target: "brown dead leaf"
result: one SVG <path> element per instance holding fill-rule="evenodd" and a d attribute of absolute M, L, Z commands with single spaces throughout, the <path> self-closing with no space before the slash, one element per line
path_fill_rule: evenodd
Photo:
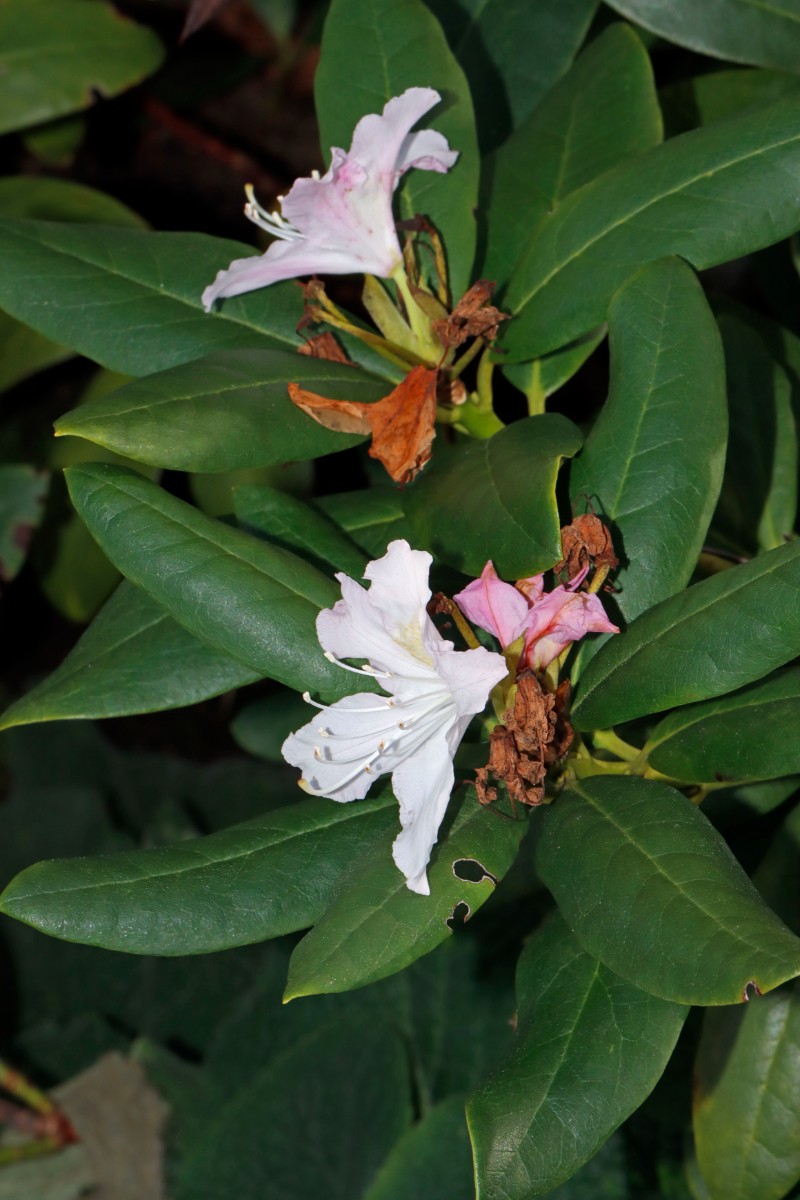
<path fill-rule="evenodd" d="M 438 320 L 433 323 L 434 332 L 444 347 L 448 348 L 457 347 L 470 338 L 481 337 L 488 341 L 492 341 L 496 335 L 500 322 L 508 319 L 508 315 L 488 304 L 494 291 L 495 283 L 485 280 L 479 280 L 470 288 L 458 302 L 450 315 L 445 319 Z"/>
<path fill-rule="evenodd" d="M 333 334 L 327 331 L 309 338 L 297 348 L 300 354 L 314 358 L 350 365 L 355 365 L 338 342 Z"/>
<path fill-rule="evenodd" d="M 339 432 L 373 435 L 369 453 L 383 464 L 392 479 L 399 484 L 410 482 L 430 458 L 435 429 L 437 370 L 417 365 L 389 395 L 374 403 L 343 401 L 322 397 L 293 383 L 288 384 L 291 401 L 324 427 Z"/>
<path fill-rule="evenodd" d="M 513 704 L 505 715 L 505 723 L 495 727 L 490 736 L 490 752 L 487 766 L 476 771 L 476 790 L 480 803 L 488 804 L 497 799 L 497 788 L 489 785 L 489 777 L 504 783 L 512 802 L 535 806 L 543 802 L 545 776 L 549 767 L 565 754 L 573 739 L 573 731 L 564 714 L 569 687 L 568 681 L 564 681 L 555 693 L 545 690 L 533 671 L 524 671 L 519 675 Z"/>
<path fill-rule="evenodd" d="M 566 571 L 570 580 L 591 565 L 612 571 L 618 564 L 610 534 L 606 526 L 591 512 L 575 518 L 572 523 L 561 530 L 563 559 L 553 567 L 554 573 L 559 574 Z"/>

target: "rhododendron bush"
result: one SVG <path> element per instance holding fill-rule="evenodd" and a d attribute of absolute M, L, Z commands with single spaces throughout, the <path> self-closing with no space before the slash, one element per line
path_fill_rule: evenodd
<path fill-rule="evenodd" d="M 223 93 L 237 82 L 216 41 L 225 12 L 283 31 L 282 72 L 302 53 L 314 86 L 321 155 L 301 154 L 287 184 L 204 123 L 169 72 L 142 86 L 141 113 L 235 173 L 223 223 L 241 242 L 200 229 L 190 190 L 160 230 L 103 190 L 57 177 L 79 152 L 81 110 L 152 75 L 165 53 L 139 5 L 120 13 L 97 0 L 0 0 L 0 96 L 21 173 L 0 182 L 0 384 L 32 402 L 34 440 L 13 402 L 0 446 L 0 561 L 11 640 L 26 643 L 24 590 L 35 577 L 49 603 L 86 627 L 55 657 L 40 630 L 22 676 L 8 681 L 0 747 L 12 787 L 4 806 L 2 912 L 23 1015 L 5 1036 L 10 1123 L 29 1158 L 75 1154 L 91 1141 L 79 1114 L 38 1091 L 114 1054 L 165 1109 L 166 1192 L 177 1200 L 405 1200 L 625 1197 L 768 1200 L 800 1194 L 800 805 L 800 542 L 797 531 L 800 370 L 800 9 L 674 0 L 332 0 L 324 16 L 318 5 L 190 3 L 188 33 L 205 26 L 203 73 Z M 48 37 L 66 37 L 65 11 L 88 32 L 57 87 L 47 65 Z M 192 730 L 193 763 L 150 750 L 154 729 Z M 35 389 L 44 365 L 60 383 L 40 409 Z M 81 1186 L 106 1182 L 87 1150 Z M 46 987 L 51 998 L 29 1021 L 26 997 Z M 287 84 L 276 124 L 300 101 Z"/>

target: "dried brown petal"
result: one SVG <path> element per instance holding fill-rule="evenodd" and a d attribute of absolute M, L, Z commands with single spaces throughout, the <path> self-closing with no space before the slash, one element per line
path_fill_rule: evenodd
<path fill-rule="evenodd" d="M 337 362 L 348 365 L 355 365 L 332 333 L 327 331 L 311 337 L 297 348 L 299 354 L 322 360 Z"/>
<path fill-rule="evenodd" d="M 618 564 L 609 530 L 595 514 L 588 513 L 574 518 L 573 523 L 561 529 L 562 541 L 562 560 L 553 567 L 555 574 L 567 573 L 569 579 L 572 579 L 585 568 L 593 565 L 597 568 L 614 569 Z"/>
<path fill-rule="evenodd" d="M 450 315 L 433 323 L 434 332 L 444 347 L 449 348 L 457 347 L 470 338 L 481 337 L 488 341 L 493 340 L 501 321 L 508 319 L 508 315 L 488 304 L 495 287 L 494 283 L 486 280 L 479 280 L 470 288 L 458 302 Z"/>

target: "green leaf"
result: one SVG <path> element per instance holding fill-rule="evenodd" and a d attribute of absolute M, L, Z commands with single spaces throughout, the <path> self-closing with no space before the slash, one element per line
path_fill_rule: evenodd
<path fill-rule="evenodd" d="M 511 866 L 528 823 L 502 819 L 478 806 L 473 788 L 456 804 L 451 800 L 450 825 L 441 835 L 428 871 L 431 893 L 428 897 L 411 892 L 392 858 L 391 846 L 396 830 L 375 843 L 369 857 L 362 855 L 342 883 L 329 910 L 293 952 L 284 1000 L 320 993 L 346 991 L 370 983 L 401 970 L 443 942 L 453 932 L 447 921 L 462 914 L 464 921 L 491 896 L 497 882 Z M 455 872 L 460 863 L 470 868 L 463 878 Z"/>
<path fill-rule="evenodd" d="M 189 632 L 257 672 L 300 690 L 311 689 L 333 698 L 348 694 L 350 675 L 323 657 L 314 626 L 318 610 L 335 602 L 338 590 L 335 583 L 299 558 L 208 517 L 139 476 L 105 463 L 72 468 L 65 473 L 76 509 L 103 550 L 122 573 L 164 607 Z"/>
<path fill-rule="evenodd" d="M 543 880 L 555 897 L 565 921 L 587 951 L 625 979 L 653 995 L 681 1003 L 707 1005 L 732 1004 L 746 1000 L 755 988 L 764 993 L 800 973 L 800 942 L 764 903 L 718 833 L 690 800 L 662 783 L 635 778 L 594 776 L 574 785 L 545 811 L 536 862 Z"/>
<path fill-rule="evenodd" d="M 800 543 L 796 542 L 764 553 L 749 563 L 741 564 L 694 585 L 638 617 L 625 632 L 610 639 L 595 656 L 580 679 L 571 718 L 580 730 L 599 728 L 730 692 L 762 677 L 793 659 L 800 649 L 800 608 L 796 602 L 800 581 Z"/>
<path fill-rule="evenodd" d="M 218 314 L 204 314 L 199 296 L 218 270 L 253 249 L 240 243 L 191 233 L 156 233 L 140 230 L 7 219 L 0 222 L 0 251 L 5 267 L 0 279 L 0 308 L 46 336 L 116 371 L 135 376 L 158 371 L 224 349 L 294 348 L 300 343 L 294 328 L 302 315 L 302 295 L 291 280 L 226 302 Z M 25 289 L 13 282 L 24 277 Z"/>
<path fill-rule="evenodd" d="M 584 495 L 619 532 L 618 548 L 624 564 L 613 580 L 621 589 L 614 598 L 627 621 L 686 586 L 697 562 L 722 481 L 727 433 L 725 365 L 716 324 L 694 273 L 679 259 L 666 259 L 649 265 L 632 278 L 613 298 L 609 311 L 611 376 L 609 396 L 570 471 L 570 491 L 576 508 Z M 703 420 L 698 428 L 696 414 L 702 410 Z"/>
<path fill-rule="evenodd" d="M 666 1066 L 689 1009 L 660 999 L 621 979 L 580 947 L 558 915 L 545 924 L 525 946 L 517 967 L 518 1035 L 510 1057 L 468 1101 L 467 1114 L 474 1149 L 479 1200 L 540 1195 L 572 1176 L 647 1097 Z"/>
<path fill-rule="evenodd" d="M 262 485 L 238 487 L 234 492 L 235 514 L 240 525 L 265 535 L 269 540 L 318 562 L 328 571 L 331 567 L 359 580 L 362 576 L 367 562 L 366 555 L 334 522 L 309 504 L 276 489 Z"/>
<path fill-rule="evenodd" d="M 413 542 L 413 536 L 404 517 L 402 496 L 396 488 L 375 487 L 367 490 L 339 493 L 315 499 L 315 506 L 339 525 L 366 554 L 373 559 L 383 555 L 390 541 L 401 537 Z"/>
<path fill-rule="evenodd" d="M 686 782 L 722 782 L 739 783 L 772 779 L 800 772 L 800 748 L 794 735 L 800 716 L 800 667 L 784 671 L 720 699 L 711 700 L 678 710 L 662 720 L 648 739 L 648 762 L 659 772 Z"/>
<path fill-rule="evenodd" d="M 719 320 L 725 349 L 730 413 L 730 434 L 724 481 L 709 540 L 713 545 L 747 554 L 783 545 L 793 530 L 797 511 L 798 446 L 790 383 L 787 373 L 771 355 L 760 337 L 743 321 L 724 315 Z"/>
<path fill-rule="evenodd" d="M 53 342 L 4 313 L 0 311 L 0 393 L 6 391 L 20 381 L 41 370 L 71 357 L 72 351 Z"/>
<path fill-rule="evenodd" d="M 399 190 L 399 208 L 403 219 L 422 213 L 433 223 L 443 240 L 447 256 L 450 286 L 454 300 L 467 289 L 475 250 L 476 229 L 474 212 L 478 198 L 479 158 L 472 103 L 468 82 L 448 47 L 440 25 L 421 0 L 332 0 L 324 28 L 320 62 L 315 78 L 315 92 L 322 147 L 327 156 L 332 146 L 349 148 L 356 123 L 366 114 L 381 112 L 387 101 L 412 86 L 435 87 L 445 100 L 422 119 L 421 127 L 437 129 L 459 153 L 458 163 L 445 175 L 417 169 L 408 172 Z M 358 87 L 341 86 L 358 63 Z"/>
<path fill-rule="evenodd" d="M 800 1179 L 800 1091 L 795 1065 L 800 1051 L 800 986 L 796 983 L 736 1009 L 707 1012 L 696 1065 L 693 1095 L 695 1143 L 699 1166 L 713 1200 L 781 1200 Z"/>
<path fill-rule="evenodd" d="M 109 5 L 92 0 L 2 0 L 0 14 L 0 133 L 31 126 L 92 105 L 96 95 L 111 96 L 123 91 L 157 69 L 163 58 L 161 43 L 150 29 L 134 24 Z"/>
<path fill-rule="evenodd" d="M 204 837 L 161 848 L 121 852 L 93 858 L 54 859 L 31 866 L 15 877 L 0 897 L 0 911 L 60 939 L 138 954 L 176 955 L 199 954 L 260 941 L 310 926 L 325 913 L 341 873 L 372 848 L 396 822 L 396 804 L 389 790 L 367 801 L 345 805 L 313 797 Z"/>
<path fill-rule="evenodd" d="M 800 80 L 797 76 L 769 70 L 736 68 L 738 69 L 713 71 L 669 84 L 659 90 L 659 98 L 664 115 L 667 137 L 685 132 L 698 126 L 727 118 L 749 106 L 775 101 L 786 95 L 800 93 Z"/>
<path fill-rule="evenodd" d="M 24 464 L 0 465 L 0 582 L 8 583 L 16 576 L 23 564 L 32 535 L 41 522 L 50 479 L 49 473 Z"/>
<path fill-rule="evenodd" d="M 107 193 L 67 180 L 47 177 L 11 176 L 0 179 L 0 214 L 6 218 L 26 218 L 49 221 L 84 223 L 93 222 L 100 224 L 142 229 L 147 225 L 138 214 Z M 67 5 L 75 0 L 64 0 Z"/>
<path fill-rule="evenodd" d="M 521 255 L 504 303 L 516 315 L 501 336 L 501 347 L 511 361 L 526 360 L 561 346 L 603 322 L 611 296 L 638 266 L 667 255 L 681 255 L 697 268 L 710 267 L 781 240 L 799 227 L 794 178 L 800 170 L 800 98 L 790 97 L 675 138 L 624 163 L 572 194 L 561 204 L 551 220 L 534 233 Z M 706 220 L 709 209 L 714 208 L 714 222 Z"/>
<path fill-rule="evenodd" d="M 352 1200 L 363 1195 L 389 1151 L 411 1122 L 410 1074 L 402 1038 L 385 1020 L 366 1024 L 354 1018 L 327 1022 L 263 1070 L 219 1113 L 196 1152 L 181 1164 L 174 1192 L 176 1200 L 220 1200 L 221 1196 L 236 1196 L 238 1200 L 262 1200 L 270 1194 L 293 1200 Z M 314 1146 L 298 1132 L 310 1131 Z"/>
<path fill-rule="evenodd" d="M 260 675 L 191 635 L 144 592 L 123 581 L 56 671 L 7 709 L 0 719 L 0 729 L 52 720 L 102 718 L 166 710 L 193 704 L 257 680 Z"/>
<path fill-rule="evenodd" d="M 213 472 L 313 458 L 358 444 L 364 437 L 330 431 L 311 419 L 289 400 L 287 382 L 300 382 L 305 388 L 335 398 L 370 402 L 386 395 L 386 382 L 352 367 L 273 349 L 224 351 L 139 379 L 95 403 L 80 406 L 55 422 L 57 435 L 74 434 L 148 464 L 174 469 Z"/>
<path fill-rule="evenodd" d="M 475 1200 L 470 1141 L 465 1118 L 463 1096 L 450 1097 L 435 1107 L 397 1142 L 381 1167 L 372 1185 L 364 1195 L 364 1200 L 418 1200 L 426 1196 L 442 1200 Z"/>
<path fill-rule="evenodd" d="M 597 0 L 538 0 L 534 5 L 522 0 L 462 0 L 455 4 L 450 0 L 428 0 L 428 5 L 440 20 L 456 57 L 466 73 L 475 106 L 479 137 L 483 153 L 502 142 L 542 100 L 568 67 L 584 39 L 597 7 Z"/>
<path fill-rule="evenodd" d="M 564 385 L 579 369 L 605 338 L 607 328 L 603 326 L 583 336 L 561 350 L 556 351 L 529 362 L 508 364 L 503 366 L 503 373 L 510 382 L 527 396 L 531 414 L 543 411 L 545 400 Z"/>
<path fill-rule="evenodd" d="M 248 704 L 237 714 L 230 726 L 230 732 L 237 744 L 248 753 L 271 762 L 282 762 L 281 746 L 290 733 L 306 723 L 308 719 L 308 709 L 302 697 L 290 690 L 281 687 L 279 691 Z"/>
<path fill-rule="evenodd" d="M 430 466 L 404 494 L 405 512 L 418 543 L 466 574 L 477 576 L 490 558 L 500 576 L 514 579 L 546 570 L 561 557 L 560 521 L 555 494 L 556 479 L 562 460 L 575 454 L 582 443 L 578 428 L 560 414 L 545 414 L 513 423 L 487 440 L 474 439 L 438 449 Z"/>
<path fill-rule="evenodd" d="M 619 23 L 604 31 L 583 53 L 532 114 L 485 164 L 482 206 L 487 213 L 487 246 L 480 273 L 493 280 L 508 281 L 518 261 L 520 249 L 543 221 L 551 221 L 554 212 L 565 197 L 629 157 L 656 145 L 662 141 L 662 124 L 649 57 L 633 29 Z"/>
<path fill-rule="evenodd" d="M 713 57 L 798 72 L 800 61 L 800 6 L 796 0 L 786 0 L 778 6 L 754 0 L 714 0 L 713 4 L 697 4 L 692 0 L 609 0 L 611 7 L 626 17 L 670 41 Z"/>

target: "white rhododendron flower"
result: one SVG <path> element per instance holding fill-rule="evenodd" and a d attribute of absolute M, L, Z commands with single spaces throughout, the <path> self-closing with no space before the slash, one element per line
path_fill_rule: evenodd
<path fill-rule="evenodd" d="M 318 705 L 318 716 L 286 740 L 281 749 L 286 760 L 302 770 L 301 785 L 310 793 L 341 801 L 361 799 L 378 776 L 391 773 L 393 790 L 399 802 L 402 831 L 394 842 L 393 857 L 412 891 L 429 895 L 426 869 L 454 783 L 453 757 L 472 716 L 484 709 L 491 689 L 508 673 L 504 658 L 483 648 L 458 651 L 441 636 L 428 615 L 430 554 L 411 549 L 405 539 L 391 542 L 384 557 L 368 564 L 364 576 L 372 582 L 369 591 L 343 574 L 338 574 L 343 598 L 316 618 L 319 640 L 328 658 L 377 679 L 388 696 L 370 692 L 349 696 L 330 706 Z M 344 659 L 366 660 L 367 665 L 357 669 L 340 662 Z"/>
<path fill-rule="evenodd" d="M 440 133 L 432 130 L 411 131 L 414 124 L 442 98 L 435 89 L 414 87 L 387 102 L 381 114 L 366 115 L 357 123 L 349 152 L 333 147 L 331 165 L 327 173 L 297 180 L 285 198 L 280 198 L 282 213 L 267 213 L 255 200 L 249 188 L 245 215 L 277 239 L 263 255 L 233 261 L 202 294 L 203 304 L 208 311 L 217 298 L 236 295 L 291 278 L 321 274 L 366 273 L 387 278 L 402 267 L 402 256 L 392 211 L 392 196 L 403 174 L 411 168 L 447 173 L 459 156 Z"/>

